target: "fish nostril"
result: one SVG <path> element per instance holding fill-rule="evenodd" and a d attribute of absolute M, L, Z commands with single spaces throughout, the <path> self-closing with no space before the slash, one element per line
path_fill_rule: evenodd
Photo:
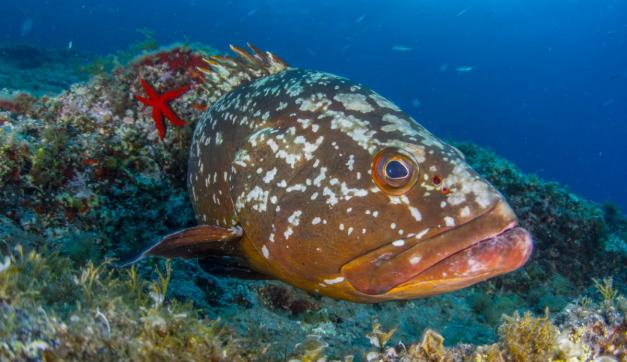
<path fill-rule="evenodd" d="M 438 175 L 434 175 L 432 178 L 432 182 L 434 186 L 440 186 L 442 182 L 442 177 Z"/>

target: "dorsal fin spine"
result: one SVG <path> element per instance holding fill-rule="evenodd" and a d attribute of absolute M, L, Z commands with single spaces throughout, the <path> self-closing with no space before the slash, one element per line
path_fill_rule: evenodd
<path fill-rule="evenodd" d="M 237 88 L 242 85 L 249 83 L 261 78 L 284 71 L 288 66 L 284 61 L 275 55 L 269 52 L 264 52 L 253 45 L 249 43 L 250 52 L 244 49 L 231 45 L 230 48 L 236 55 L 236 57 L 215 55 L 208 58 L 203 59 L 208 67 L 198 67 L 197 70 L 205 75 L 205 79 L 203 87 L 207 92 L 211 93 L 213 101 Z"/>

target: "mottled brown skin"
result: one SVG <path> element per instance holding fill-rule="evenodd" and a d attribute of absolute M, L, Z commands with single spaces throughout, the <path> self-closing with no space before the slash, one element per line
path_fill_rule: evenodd
<path fill-rule="evenodd" d="M 216 101 L 197 126 L 190 152 L 188 186 L 199 224 L 212 235 L 198 254 L 186 245 L 187 253 L 159 252 L 159 248 L 185 240 L 184 233 L 163 243 L 146 254 L 169 256 L 200 257 L 207 252 L 239 256 L 254 270 L 306 290 L 337 298 L 360 302 L 373 302 L 421 297 L 458 289 L 520 267 L 529 257 L 532 247 L 529 233 L 516 227 L 516 217 L 501 195 L 466 164 L 458 150 L 441 142 L 391 103 L 365 87 L 329 74 L 290 68 L 237 88 Z M 417 171 L 415 184 L 400 194 L 379 186 L 373 181 L 373 159 L 383 149 L 392 149 L 409 159 Z M 216 229 L 223 240 L 216 242 Z M 442 179 L 440 186 L 435 184 L 434 179 Z"/>
<path fill-rule="evenodd" d="M 253 47 L 253 54 L 232 48 L 241 58 L 215 58 L 207 62 L 215 69 L 206 72 L 216 94 L 224 94 L 214 102 L 196 127 L 190 151 L 188 185 L 199 226 L 167 236 L 143 254 L 170 257 L 205 257 L 211 255 L 223 255 L 240 260 L 247 268 L 306 290 L 337 298 L 366 303 L 426 296 L 459 289 L 524 265 L 532 250 L 531 238 L 524 229 L 516 227 L 516 217 L 501 195 L 467 165 L 459 151 L 437 139 L 393 104 L 367 88 L 331 74 L 291 68 L 270 53 L 263 53 Z M 403 163 L 401 175 L 395 174 L 389 166 Z M 230 87 L 222 86 L 230 78 Z"/>

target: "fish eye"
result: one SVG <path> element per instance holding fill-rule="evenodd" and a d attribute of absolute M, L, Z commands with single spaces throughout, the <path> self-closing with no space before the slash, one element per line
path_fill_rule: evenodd
<path fill-rule="evenodd" d="M 372 169 L 373 180 L 377 186 L 385 192 L 394 195 L 400 195 L 406 192 L 413 186 L 416 181 L 418 172 L 418 167 L 412 159 L 395 148 L 385 148 L 376 154 L 373 161 L 373 171 Z"/>
<path fill-rule="evenodd" d="M 386 163 L 385 168 L 385 173 L 387 178 L 395 180 L 403 179 L 409 176 L 410 172 L 407 165 L 401 160 L 391 159 Z"/>

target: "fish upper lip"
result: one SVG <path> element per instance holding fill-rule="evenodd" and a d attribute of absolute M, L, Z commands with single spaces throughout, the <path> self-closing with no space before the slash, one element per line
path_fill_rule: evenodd
<path fill-rule="evenodd" d="M 469 220 L 463 223 L 457 224 L 452 228 L 444 230 L 434 235 L 432 235 L 428 238 L 419 240 L 419 243 L 427 242 L 432 239 L 438 237 L 442 236 L 468 224 L 470 224 L 485 216 L 489 214 L 498 206 L 499 202 L 496 202 L 487 209 L 480 214 Z M 480 242 L 497 236 L 504 232 L 517 226 L 518 220 L 514 218 L 512 224 L 498 232 L 496 232 L 493 236 L 477 241 L 474 245 Z M 401 238 L 394 241 L 401 240 L 406 242 L 412 240 L 417 236 L 413 235 L 415 236 Z M 392 245 L 393 241 L 388 243 L 384 245 Z"/>

